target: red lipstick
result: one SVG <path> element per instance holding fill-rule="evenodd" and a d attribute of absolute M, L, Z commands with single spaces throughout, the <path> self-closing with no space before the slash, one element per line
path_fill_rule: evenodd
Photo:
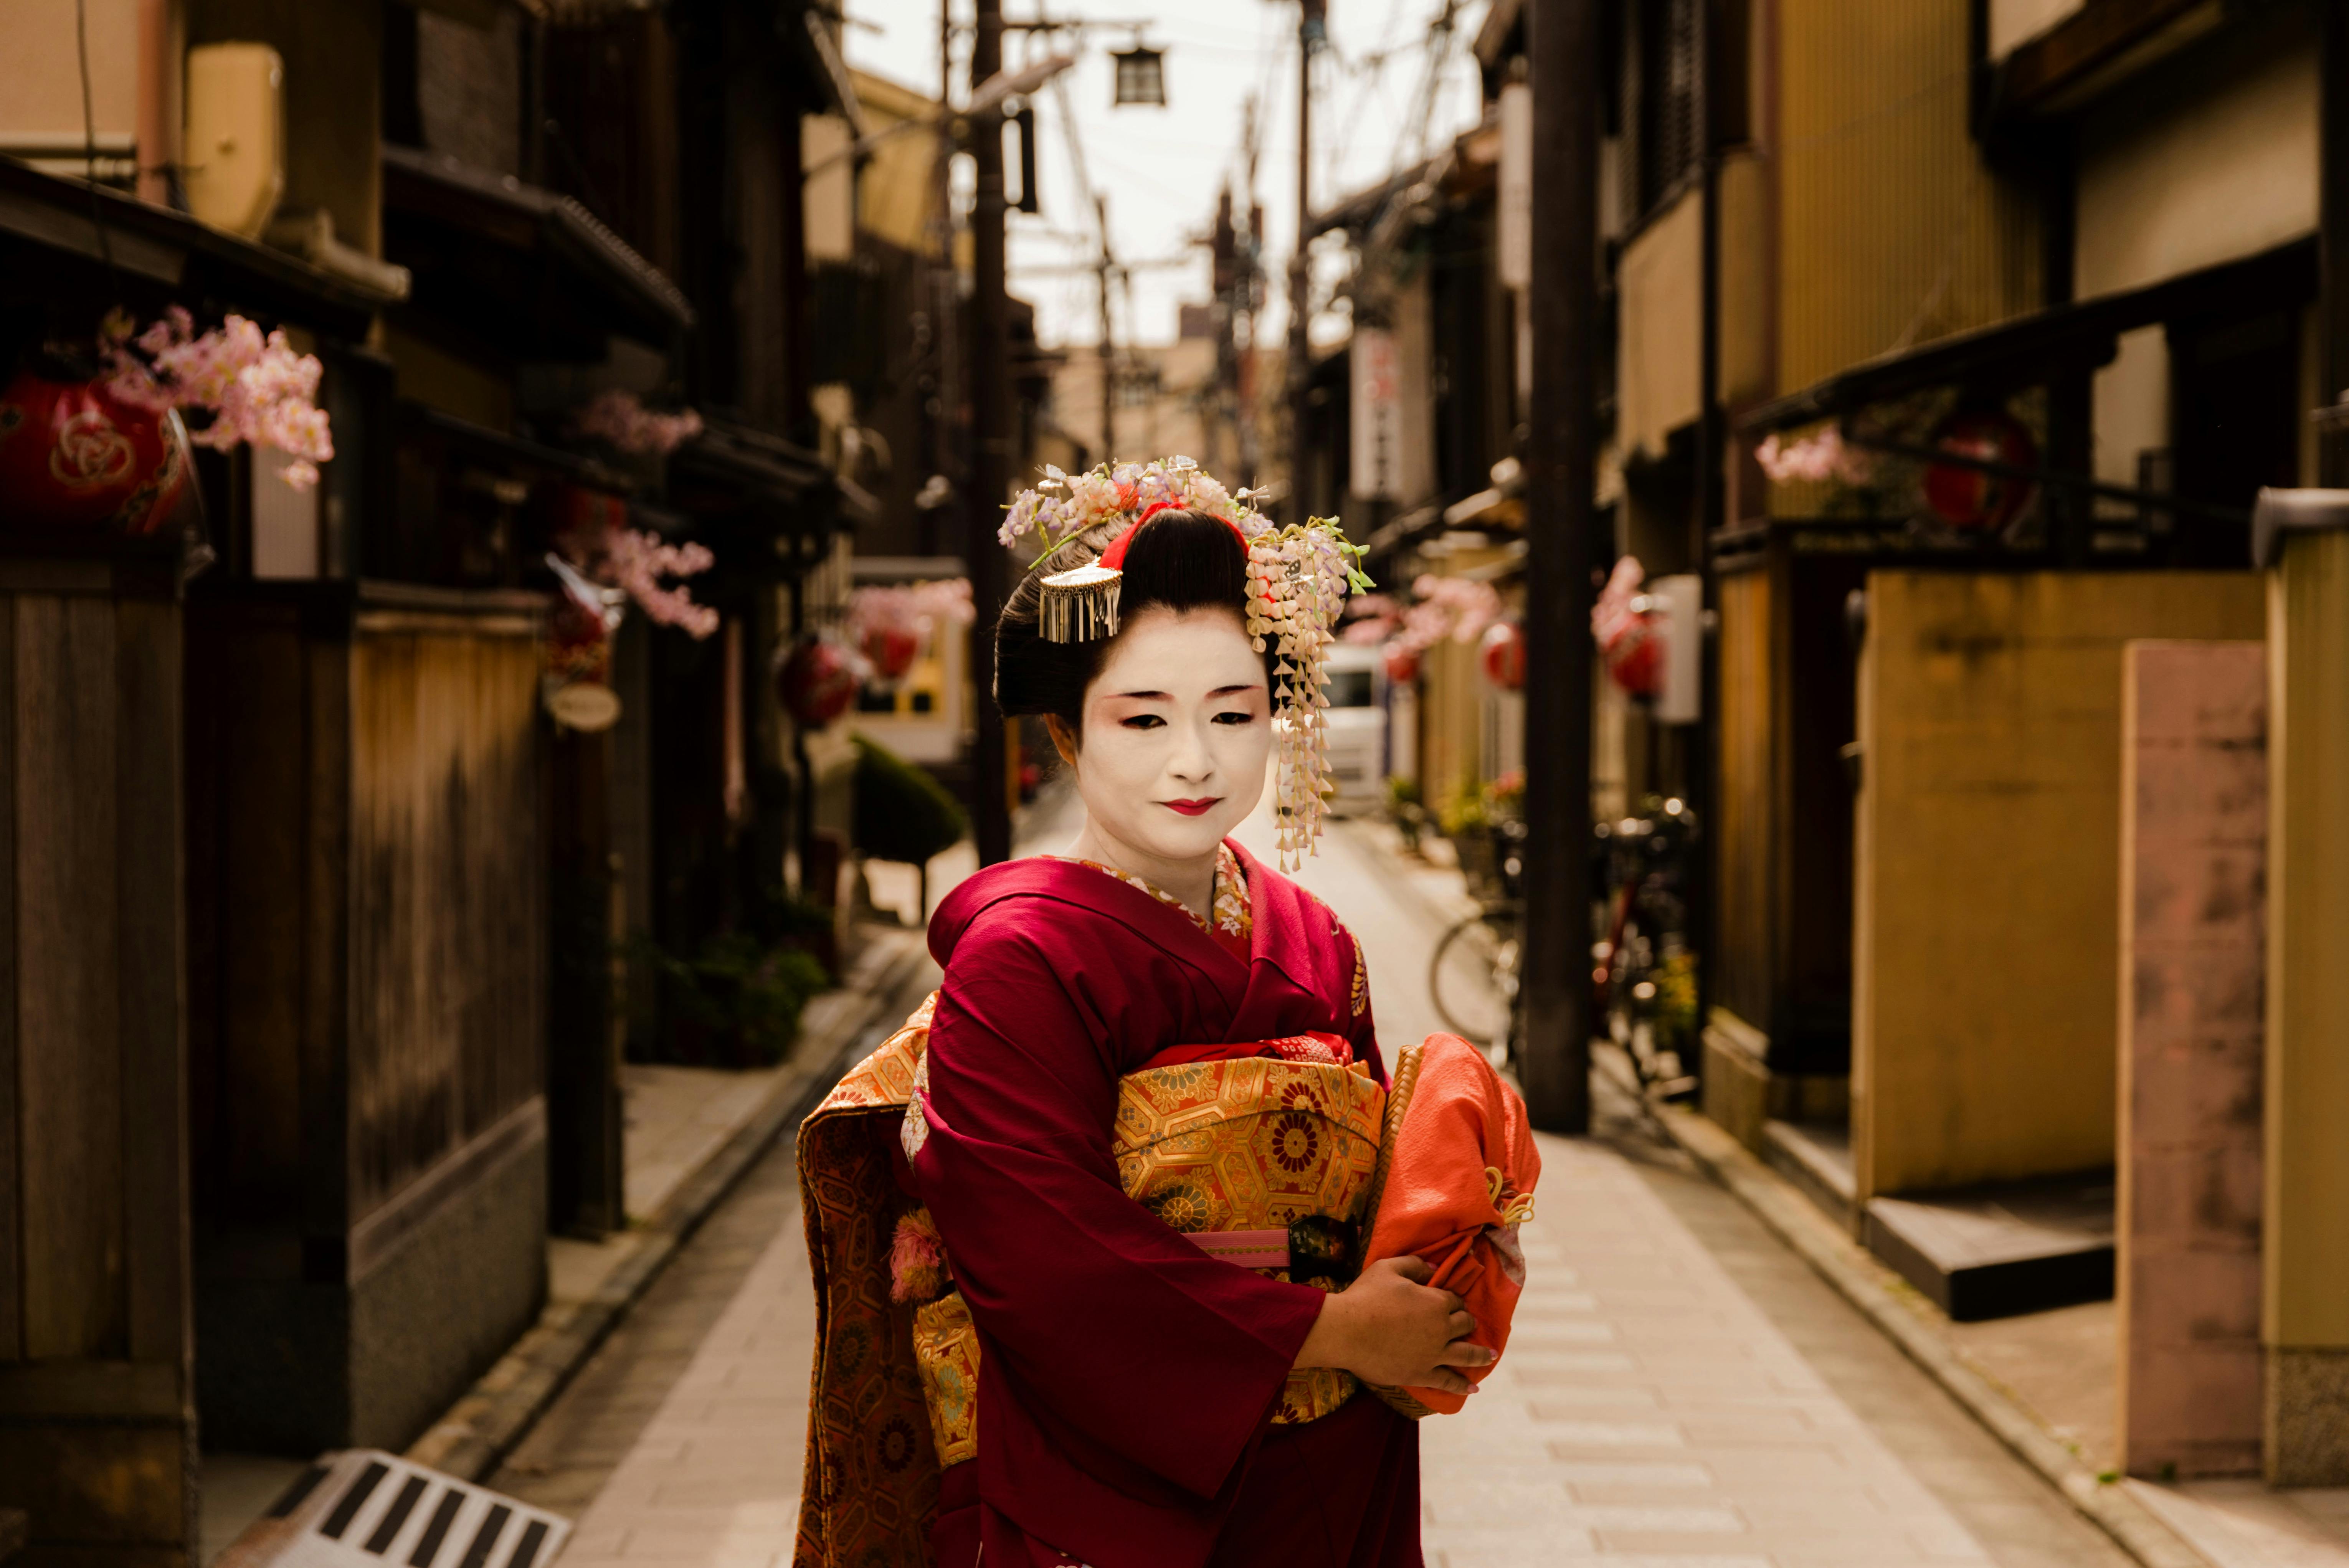
<path fill-rule="evenodd" d="M 1202 815 L 1220 802 L 1220 797 L 1170 801 L 1159 803 L 1188 817 Z"/>

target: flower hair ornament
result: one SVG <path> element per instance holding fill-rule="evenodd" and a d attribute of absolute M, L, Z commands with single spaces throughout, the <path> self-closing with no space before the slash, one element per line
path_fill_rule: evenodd
<path fill-rule="evenodd" d="M 1126 522 L 1095 560 L 1046 575 L 1040 584 L 1039 631 L 1048 640 L 1063 643 L 1098 640 L 1118 632 L 1123 564 L 1133 535 L 1160 510 L 1194 510 L 1225 522 L 1243 544 L 1248 557 L 1248 598 L 1241 609 L 1256 650 L 1276 652 L 1275 723 L 1279 869 L 1293 870 L 1318 845 L 1329 789 L 1324 657 L 1346 595 L 1372 586 L 1359 566 L 1362 550 L 1350 542 L 1334 517 L 1277 527 L 1251 504 L 1265 493 L 1247 488 L 1235 494 L 1179 455 L 1143 464 L 1103 465 L 1073 476 L 1048 465 L 1045 479 L 1011 504 L 999 536 L 1007 548 L 1034 532 L 1042 550 L 1032 570 L 1040 570 L 1089 531 Z"/>

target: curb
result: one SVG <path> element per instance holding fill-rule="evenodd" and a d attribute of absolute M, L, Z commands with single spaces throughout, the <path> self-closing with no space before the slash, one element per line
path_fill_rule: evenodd
<path fill-rule="evenodd" d="M 793 1127 L 832 1086 L 860 1048 L 866 1048 L 912 1006 L 897 1007 L 901 992 L 928 956 L 922 931 L 884 929 L 871 940 L 840 988 L 860 998 L 801 1048 L 808 1065 L 782 1076 L 757 1112 L 697 1170 L 684 1180 L 651 1220 L 616 1238 L 629 1251 L 616 1263 L 595 1293 L 584 1300 L 548 1306 L 534 1325 L 406 1451 L 403 1457 L 467 1480 L 482 1481 L 504 1460 L 688 1240 L 786 1129 Z"/>
<path fill-rule="evenodd" d="M 2044 1428 L 2001 1383 L 1934 1331 L 1902 1297 L 1909 1287 L 1823 1215 L 1792 1184 L 1769 1168 L 1723 1129 L 1697 1113 L 1676 1106 L 1651 1104 L 1657 1124 L 1706 1176 L 1731 1193 L 2013 1453 L 2063 1494 L 2067 1501 L 2146 1568 L 2214 1568 L 2210 1562 L 2119 1483 L 2105 1483 L 2067 1448 Z M 1636 1096 L 1624 1070 L 1609 1056 L 1599 1068 Z"/>

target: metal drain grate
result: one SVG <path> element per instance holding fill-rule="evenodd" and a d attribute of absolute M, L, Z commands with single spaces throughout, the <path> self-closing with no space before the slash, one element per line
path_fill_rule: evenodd
<path fill-rule="evenodd" d="M 216 1560 L 213 1568 L 546 1568 L 570 1532 L 567 1521 L 382 1451 L 353 1450 L 324 1455 Z"/>

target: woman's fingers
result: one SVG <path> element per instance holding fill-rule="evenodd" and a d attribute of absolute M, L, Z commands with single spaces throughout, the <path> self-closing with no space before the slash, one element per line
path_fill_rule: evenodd
<path fill-rule="evenodd" d="M 1416 1256 L 1406 1256 L 1396 1262 L 1395 1272 L 1413 1282 L 1423 1284 L 1433 1276 L 1433 1267 L 1424 1260 Z"/>
<path fill-rule="evenodd" d="M 1475 1332 L 1476 1324 L 1473 1315 L 1464 1310 L 1454 1309 L 1447 1319 L 1447 1337 L 1452 1340 L 1466 1339 Z"/>
<path fill-rule="evenodd" d="M 1445 1346 L 1438 1358 L 1439 1365 L 1453 1366 L 1475 1368 L 1492 1366 L 1497 1359 L 1497 1353 L 1464 1339 L 1456 1339 Z"/>
<path fill-rule="evenodd" d="M 1413 1386 L 1456 1395 L 1466 1395 L 1475 1391 L 1474 1385 L 1459 1374 L 1438 1366 L 1429 1376 Z"/>

